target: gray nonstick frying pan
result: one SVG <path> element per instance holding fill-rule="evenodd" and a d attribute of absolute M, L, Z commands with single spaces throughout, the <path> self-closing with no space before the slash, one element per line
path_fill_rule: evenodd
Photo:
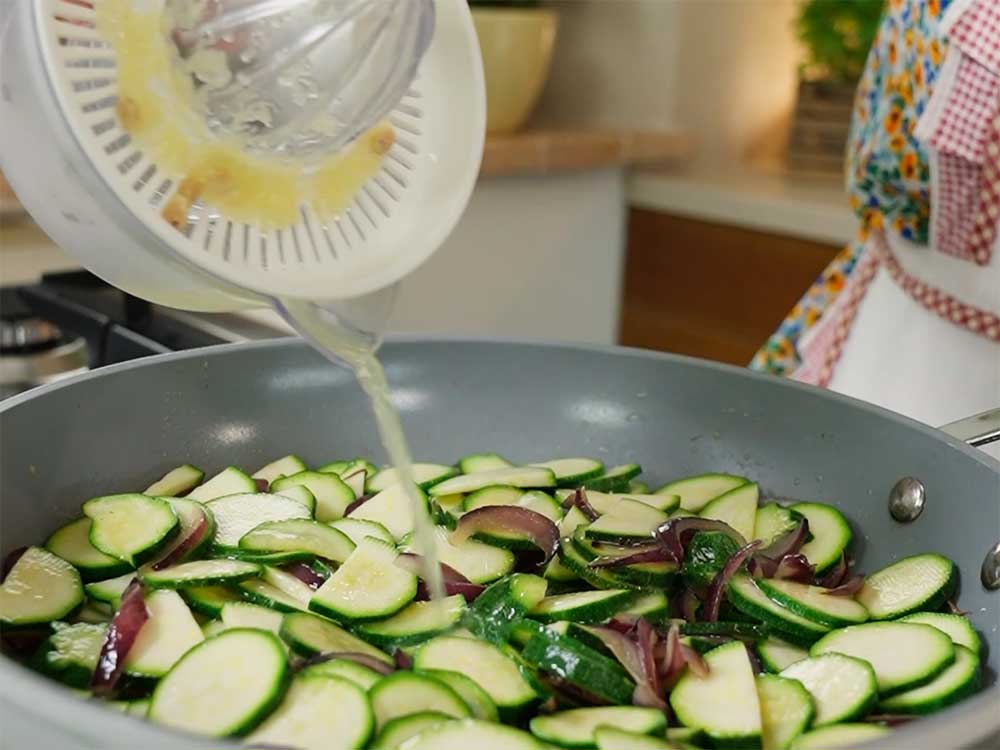
<path fill-rule="evenodd" d="M 980 579 L 985 556 L 1000 542 L 1000 463 L 949 435 L 877 408 L 830 393 L 733 368 L 666 355 L 624 349 L 409 338 L 388 343 L 381 352 L 417 460 L 445 461 L 477 451 L 498 451 L 519 462 L 557 455 L 592 455 L 613 462 L 639 461 L 654 482 L 714 470 L 754 477 L 768 497 L 816 499 L 836 504 L 854 524 L 859 571 L 869 571 L 910 553 L 937 551 L 955 560 L 961 572 L 960 606 L 967 611 L 989 649 L 984 691 L 952 709 L 902 728 L 876 748 L 996 747 L 1000 720 L 1000 687 L 996 686 L 1000 643 L 1000 591 L 989 590 Z M 171 467 L 190 461 L 210 471 L 232 464 L 252 467 L 291 451 L 314 463 L 354 454 L 384 459 L 364 397 L 348 371 L 330 365 L 300 341 L 287 340 L 183 352 L 114 366 L 8 400 L 0 408 L 0 552 L 44 540 L 48 532 L 77 515 L 83 500 L 106 492 L 143 487 Z M 226 743 L 190 739 L 88 704 L 59 686 L 0 657 L 0 746 L 14 748 L 218 748 Z M 888 508 L 892 488 L 905 476 L 919 480 L 925 492 L 924 512 L 910 524 L 894 521 Z"/>

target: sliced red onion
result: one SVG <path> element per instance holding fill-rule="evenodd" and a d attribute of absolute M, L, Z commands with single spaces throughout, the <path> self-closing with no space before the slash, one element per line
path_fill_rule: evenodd
<path fill-rule="evenodd" d="M 970 612 L 960 609 L 953 600 L 949 599 L 945 603 L 950 613 L 958 616 L 967 617 Z"/>
<path fill-rule="evenodd" d="M 105 698 L 111 695 L 123 670 L 126 658 L 144 624 L 148 621 L 149 615 L 144 599 L 144 588 L 138 580 L 133 580 L 123 593 L 120 606 L 108 627 L 91 682 L 91 689 L 94 694 Z"/>
<path fill-rule="evenodd" d="M 2 570 L 2 576 L 0 576 L 0 581 L 4 580 L 22 556 L 28 549 L 28 547 L 24 546 L 13 550 L 4 558 Z"/>
<path fill-rule="evenodd" d="M 741 547 L 745 545 L 746 541 L 740 533 L 727 524 L 721 521 L 696 517 L 683 517 L 669 520 L 656 529 L 654 534 L 663 547 L 667 550 L 671 560 L 679 564 L 683 562 L 686 548 L 694 534 L 702 531 L 722 533 L 729 537 Z"/>
<path fill-rule="evenodd" d="M 441 571 L 444 590 L 447 596 L 458 594 L 463 596 L 468 603 L 472 602 L 485 590 L 484 586 L 472 583 L 460 572 L 444 563 L 439 563 Z M 419 577 L 423 577 L 423 565 L 421 556 L 413 553 L 402 553 L 397 558 L 395 564 L 411 572 Z M 422 580 L 418 584 L 417 599 L 422 600 L 431 599 L 426 583 Z"/>
<path fill-rule="evenodd" d="M 599 557 L 589 563 L 589 567 L 598 568 L 612 568 L 635 564 L 648 563 L 674 562 L 670 554 L 662 545 L 645 545 L 635 548 L 626 555 L 612 555 Z"/>
<path fill-rule="evenodd" d="M 815 574 L 815 566 L 809 563 L 808 559 L 799 553 L 785 555 L 779 561 L 772 577 L 778 579 L 789 579 L 800 583 L 807 584 L 811 583 Z"/>
<path fill-rule="evenodd" d="M 692 623 L 697 622 L 697 610 L 700 602 L 695 593 L 689 586 L 682 592 L 680 602 L 681 614 L 685 621 Z"/>
<path fill-rule="evenodd" d="M 763 671 L 763 666 L 760 658 L 754 646 L 745 643 L 747 653 L 755 676 L 761 674 Z"/>
<path fill-rule="evenodd" d="M 371 493 L 362 495 L 356 499 L 345 508 L 343 516 L 349 516 L 354 511 L 377 494 L 378 493 Z"/>
<path fill-rule="evenodd" d="M 585 490 L 582 487 L 577 489 L 565 499 L 562 506 L 565 510 L 575 505 L 587 518 L 591 522 L 595 521 L 599 516 L 587 498 Z"/>
<path fill-rule="evenodd" d="M 606 627 L 623 634 L 628 634 L 632 632 L 636 626 L 639 618 L 637 616 L 620 613 L 606 623 Z"/>
<path fill-rule="evenodd" d="M 582 629 L 599 639 L 628 672 L 637 685 L 647 683 L 643 665 L 643 658 L 639 645 L 624 634 L 606 627 L 579 625 Z"/>
<path fill-rule="evenodd" d="M 394 667 L 386 662 L 369 654 L 354 652 L 325 652 L 310 657 L 302 661 L 297 668 L 300 669 L 338 659 L 353 662 L 369 668 L 383 675 L 388 675 L 395 671 Z"/>
<path fill-rule="evenodd" d="M 710 672 L 709 666 L 702 656 L 694 649 L 679 642 L 679 651 L 688 669 L 697 677 L 702 678 L 709 676 Z"/>
<path fill-rule="evenodd" d="M 708 622 L 717 621 L 720 607 L 729 582 L 746 560 L 750 558 L 761 544 L 761 540 L 756 540 L 744 546 L 739 550 L 728 560 L 723 568 L 715 577 L 710 585 L 702 615 L 702 619 Z"/>
<path fill-rule="evenodd" d="M 268 479 L 262 478 L 254 478 L 253 480 L 255 484 L 256 490 L 259 493 L 266 493 L 269 491 L 270 483 Z"/>
<path fill-rule="evenodd" d="M 281 568 L 301 581 L 311 588 L 315 590 L 319 588 L 326 582 L 327 578 L 308 565 L 300 562 L 286 565 Z"/>
<path fill-rule="evenodd" d="M 520 506 L 484 506 L 463 514 L 452 534 L 452 541 L 459 543 L 480 532 L 499 534 L 514 534 L 523 535 L 542 551 L 544 558 L 543 562 L 550 560 L 558 548 L 559 538 L 558 527 L 544 515 Z"/>
<path fill-rule="evenodd" d="M 675 623 L 668 630 L 664 643 L 664 647 L 658 667 L 661 684 L 669 691 L 680 677 L 686 665 L 684 657 L 681 652 L 680 633 L 679 627 Z"/>
<path fill-rule="evenodd" d="M 875 723 L 884 724 L 890 727 L 908 723 L 921 717 L 917 715 L 895 714 L 872 714 L 862 719 L 866 723 Z"/>
<path fill-rule="evenodd" d="M 761 551 L 760 554 L 771 559 L 779 560 L 787 555 L 798 553 L 808 538 L 809 528 L 807 519 L 803 518 L 794 529 L 772 543 Z"/>
<path fill-rule="evenodd" d="M 818 582 L 819 586 L 825 588 L 835 588 L 840 585 L 849 574 L 849 568 L 845 554 L 842 554 L 836 565 Z"/>
<path fill-rule="evenodd" d="M 843 597 L 853 596 L 860 591 L 864 584 L 866 576 L 858 575 L 851 576 L 837 587 L 823 590 L 824 594 L 832 596 L 845 596 Z"/>
<path fill-rule="evenodd" d="M 485 586 L 468 582 L 452 582 L 446 581 L 442 583 L 445 596 L 461 595 L 465 599 L 467 603 L 472 603 L 484 592 Z M 424 581 L 420 580 L 418 584 L 416 600 L 423 601 L 432 599 L 429 589 Z"/>
<path fill-rule="evenodd" d="M 398 669 L 407 670 L 411 669 L 413 665 L 413 659 L 409 654 L 399 648 L 393 655 L 396 665 Z"/>
<path fill-rule="evenodd" d="M 176 542 L 159 560 L 152 565 L 153 570 L 158 571 L 170 567 L 183 561 L 204 539 L 210 528 L 210 524 L 206 514 L 202 511 L 200 519 L 185 537 Z"/>
<path fill-rule="evenodd" d="M 541 671 L 537 674 L 541 681 L 564 699 L 571 703 L 583 706 L 599 706 L 608 705 L 608 701 L 575 685 L 556 675 Z"/>
<path fill-rule="evenodd" d="M 639 650 L 643 672 L 646 681 L 651 689 L 654 696 L 659 699 L 661 695 L 658 672 L 655 661 L 655 650 L 659 640 L 659 635 L 646 618 L 640 617 L 637 622 L 636 635 L 636 640 Z"/>

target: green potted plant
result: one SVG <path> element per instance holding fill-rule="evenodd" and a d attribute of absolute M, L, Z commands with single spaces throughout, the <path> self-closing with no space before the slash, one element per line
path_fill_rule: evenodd
<path fill-rule="evenodd" d="M 840 171 L 853 107 L 854 92 L 864 70 L 868 53 L 876 35 L 884 5 L 883 0 L 804 0 L 795 22 L 796 33 L 804 48 L 805 57 L 800 69 L 800 83 L 789 154 L 790 165 L 799 169 L 825 172 Z"/>
<path fill-rule="evenodd" d="M 490 133 L 511 133 L 524 126 L 536 105 L 548 78 L 558 26 L 558 16 L 553 10 L 543 7 L 539 0 L 469 0 L 483 56 L 487 97 L 487 128 Z"/>

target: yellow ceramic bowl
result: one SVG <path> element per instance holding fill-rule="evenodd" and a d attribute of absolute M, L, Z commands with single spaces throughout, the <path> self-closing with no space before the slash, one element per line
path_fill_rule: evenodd
<path fill-rule="evenodd" d="M 487 128 L 489 133 L 510 133 L 522 127 L 530 116 L 547 81 L 558 27 L 558 16 L 554 11 L 545 9 L 475 8 L 472 13 L 482 51 L 485 73 L 487 100 Z"/>

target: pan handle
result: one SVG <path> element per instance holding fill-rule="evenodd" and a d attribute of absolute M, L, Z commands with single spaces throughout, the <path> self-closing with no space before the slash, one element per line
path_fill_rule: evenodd
<path fill-rule="evenodd" d="M 940 430 L 975 447 L 980 447 L 1000 440 L 1000 407 L 943 425 Z"/>

